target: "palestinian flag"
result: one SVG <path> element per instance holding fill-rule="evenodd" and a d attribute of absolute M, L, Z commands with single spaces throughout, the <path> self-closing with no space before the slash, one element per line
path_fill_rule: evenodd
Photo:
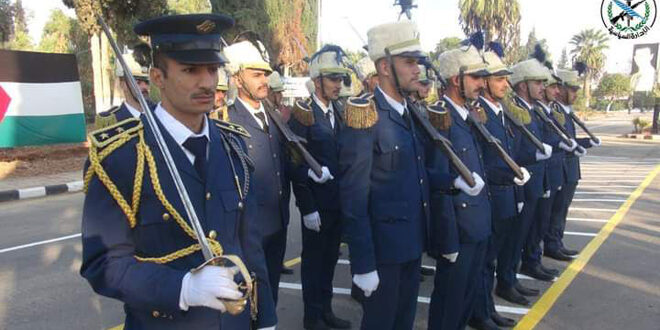
<path fill-rule="evenodd" d="M 0 148 L 10 147 L 82 142 L 86 140 L 85 122 L 80 81 L 75 56 L 71 54 L 53 54 L 0 50 Z"/>

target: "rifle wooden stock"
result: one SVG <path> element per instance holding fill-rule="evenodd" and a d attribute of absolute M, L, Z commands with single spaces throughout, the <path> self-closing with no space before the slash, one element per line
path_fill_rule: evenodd
<path fill-rule="evenodd" d="M 501 144 L 499 140 L 494 137 L 487 129 L 484 125 L 475 118 L 473 113 L 469 111 L 468 116 L 469 122 L 473 125 L 486 141 L 495 148 L 501 158 L 514 173 L 521 180 L 525 177 L 520 167 L 508 154 L 504 149 Z"/>
<path fill-rule="evenodd" d="M 598 138 L 587 128 L 585 123 L 581 120 L 577 116 L 572 110 L 569 115 L 571 119 L 581 127 L 584 132 L 588 135 L 593 142 L 597 142 Z"/>
<path fill-rule="evenodd" d="M 269 106 L 265 107 L 266 113 L 289 144 L 293 146 L 300 153 L 307 164 L 318 177 L 322 177 L 322 167 L 310 153 L 306 149 L 303 144 L 306 140 L 292 132 L 289 127 L 284 121 L 279 113 L 272 108 L 268 102 Z"/>
<path fill-rule="evenodd" d="M 522 123 L 519 121 L 512 115 L 507 111 L 503 111 L 504 114 L 510 122 L 514 124 L 518 130 L 522 132 L 525 137 L 541 152 L 545 153 L 545 149 L 542 142 Z"/>
<path fill-rule="evenodd" d="M 566 131 L 564 127 L 558 126 L 545 114 L 543 110 L 537 107 L 532 107 L 535 112 L 541 119 L 546 125 L 550 126 L 555 133 L 559 136 L 566 145 L 572 145 L 571 138 L 567 131 Z M 580 151 L 580 152 L 584 152 L 585 150 L 583 147 L 578 145 L 576 149 Z"/>
<path fill-rule="evenodd" d="M 417 109 L 411 109 L 410 111 L 411 115 L 431 139 L 443 152 L 448 159 L 451 165 L 465 181 L 470 187 L 474 187 L 476 183 L 471 171 L 462 161 L 454 151 L 450 141 L 441 135 L 432 125 L 428 120 L 421 115 Z"/>

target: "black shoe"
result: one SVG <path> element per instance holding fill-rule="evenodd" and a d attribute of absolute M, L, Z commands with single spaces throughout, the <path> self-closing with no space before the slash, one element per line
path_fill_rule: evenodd
<path fill-rule="evenodd" d="M 565 248 L 566 247 L 561 247 L 560 250 L 562 253 L 568 256 L 575 256 L 579 254 L 579 251 Z"/>
<path fill-rule="evenodd" d="M 544 251 L 544 255 L 550 258 L 560 261 L 572 261 L 573 259 L 573 257 L 566 255 L 559 250 L 555 250 L 557 251 Z"/>
<path fill-rule="evenodd" d="M 491 318 L 490 320 L 490 318 L 486 320 L 481 320 L 471 319 L 468 323 L 469 326 L 477 330 L 498 330 L 500 329 Z"/>
<path fill-rule="evenodd" d="M 307 330 L 327 330 L 332 329 L 326 325 L 321 319 L 318 319 L 313 321 L 308 321 L 306 320 L 302 323 L 304 323 L 304 329 Z"/>
<path fill-rule="evenodd" d="M 530 303 L 530 301 L 522 295 L 514 288 L 504 288 L 498 287 L 495 291 L 496 295 L 500 297 L 509 302 L 525 306 L 528 306 Z"/>
<path fill-rule="evenodd" d="M 291 275 L 294 274 L 294 270 L 291 268 L 290 268 L 283 266 L 281 270 L 281 274 L 287 275 Z"/>
<path fill-rule="evenodd" d="M 559 275 L 559 271 L 556 269 L 546 267 L 542 264 L 540 264 L 540 269 L 544 272 L 552 276 L 558 277 L 557 276 Z"/>
<path fill-rule="evenodd" d="M 525 275 L 529 276 L 535 279 L 542 281 L 550 282 L 554 280 L 556 278 L 555 277 L 542 271 L 538 264 L 537 266 L 531 267 L 521 267 L 521 268 L 520 272 Z"/>
<path fill-rule="evenodd" d="M 425 276 L 431 276 L 435 275 L 435 271 L 434 269 L 422 266 L 421 269 L 421 274 Z"/>
<path fill-rule="evenodd" d="M 338 329 L 350 329 L 351 327 L 351 322 L 347 320 L 342 319 L 338 317 L 332 312 L 326 312 L 323 316 L 323 320 L 327 326 L 331 328 Z"/>
<path fill-rule="evenodd" d="M 536 296 L 541 292 L 537 289 L 531 288 L 526 287 L 519 283 L 515 283 L 514 287 L 521 295 L 526 296 L 533 297 L 531 296 Z"/>
<path fill-rule="evenodd" d="M 496 325 L 500 327 L 513 327 L 515 326 L 517 322 L 515 320 L 505 317 L 500 314 L 496 312 L 491 313 L 491 318 Z"/>

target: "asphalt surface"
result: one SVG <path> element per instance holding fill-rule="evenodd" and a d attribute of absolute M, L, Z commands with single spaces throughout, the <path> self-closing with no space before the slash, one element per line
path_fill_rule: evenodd
<path fill-rule="evenodd" d="M 118 326 L 124 321 L 120 302 L 97 296 L 78 274 L 81 259 L 80 222 L 83 194 L 77 193 L 30 200 L 0 203 L 0 329 L 106 329 Z M 660 264 L 659 260 L 660 212 L 660 178 L 657 178 L 640 197 L 620 224 L 596 253 L 590 262 L 568 287 L 538 325 L 538 329 L 660 329 Z M 602 147 L 590 150 L 590 154 L 583 159 L 583 178 L 570 211 L 565 242 L 570 248 L 583 249 L 635 189 L 660 161 L 660 144 L 605 138 L 631 130 L 630 117 L 619 118 L 589 121 L 589 125 L 605 139 Z M 289 232 L 286 259 L 295 271 L 294 275 L 282 275 L 279 309 L 279 329 L 302 329 L 302 304 L 298 258 L 301 248 L 299 212 L 294 208 Z M 334 308 L 336 314 L 352 321 L 354 328 L 358 328 L 361 312 L 360 306 L 349 297 L 350 269 L 347 250 L 342 247 L 342 258 L 336 268 Z M 428 299 L 432 290 L 433 277 L 428 277 L 421 284 L 415 329 L 425 329 L 428 315 Z M 496 305 L 505 316 L 521 319 L 533 306 L 516 306 L 496 298 Z M 523 278 L 523 284 L 546 291 L 551 284 Z M 568 264 L 544 259 L 545 265 L 564 270 Z M 424 265 L 434 266 L 433 260 L 425 257 Z"/>

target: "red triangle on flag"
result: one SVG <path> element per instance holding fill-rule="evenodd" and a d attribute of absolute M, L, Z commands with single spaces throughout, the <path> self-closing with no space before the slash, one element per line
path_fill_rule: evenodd
<path fill-rule="evenodd" d="M 2 122 L 4 118 L 8 108 L 11 101 L 10 97 L 4 89 L 0 85 L 0 123 Z"/>

